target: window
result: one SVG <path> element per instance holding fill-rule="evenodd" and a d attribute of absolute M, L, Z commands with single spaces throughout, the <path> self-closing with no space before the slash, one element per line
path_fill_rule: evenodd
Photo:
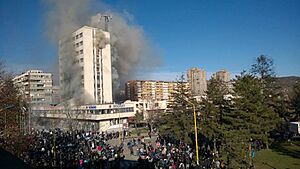
<path fill-rule="evenodd" d="M 81 47 L 83 45 L 83 41 L 81 41 L 80 44 Z"/>
<path fill-rule="evenodd" d="M 83 33 L 81 33 L 80 32 L 79 37 L 83 37 Z"/>
<path fill-rule="evenodd" d="M 80 58 L 80 62 L 83 62 L 84 59 L 82 58 Z M 82 69 L 83 71 L 83 68 Z"/>
<path fill-rule="evenodd" d="M 84 49 L 80 50 L 80 54 L 83 54 L 83 50 Z"/>

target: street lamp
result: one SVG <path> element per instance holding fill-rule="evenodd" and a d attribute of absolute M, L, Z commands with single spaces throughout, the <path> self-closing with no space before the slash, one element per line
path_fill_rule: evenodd
<path fill-rule="evenodd" d="M 197 132 L 197 128 L 196 115 L 195 104 L 188 100 L 186 100 L 187 102 L 193 106 L 193 110 L 194 122 L 194 128 L 195 136 L 196 150 L 196 157 L 197 165 L 199 165 L 199 160 L 198 145 L 198 140 L 197 136 L 198 136 Z"/>
<path fill-rule="evenodd" d="M 121 124 L 120 117 L 120 110 L 117 109 L 119 117 L 118 116 L 118 120 L 119 134 L 119 138 L 118 136 L 119 142 L 119 147 L 121 144 L 121 130 L 122 124 L 120 128 L 120 125 Z"/>

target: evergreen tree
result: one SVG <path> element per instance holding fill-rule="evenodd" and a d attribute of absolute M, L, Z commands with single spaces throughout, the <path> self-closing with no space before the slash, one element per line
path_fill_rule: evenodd
<path fill-rule="evenodd" d="M 275 123 L 273 119 L 276 119 L 276 114 L 268 105 L 264 104 L 264 95 L 262 92 L 262 86 L 259 79 L 249 74 L 242 74 L 241 76 L 237 76 L 237 79 L 234 86 L 234 93 L 233 106 L 231 111 L 223 115 L 223 140 L 225 144 L 223 148 L 223 154 L 228 154 L 227 157 L 231 159 L 231 165 L 235 167 L 249 167 L 252 165 L 251 158 L 249 155 L 249 146 L 253 140 L 262 140 L 268 147 L 268 133 L 275 127 Z"/>
<path fill-rule="evenodd" d="M 294 94 L 292 100 L 292 105 L 295 111 L 296 117 L 296 119 L 294 120 L 299 120 L 300 116 L 300 83 L 297 83 L 294 87 Z"/>
<path fill-rule="evenodd" d="M 275 116 L 273 116 L 272 123 L 272 128 L 276 125 L 280 124 L 280 120 L 279 116 L 284 117 L 283 115 L 287 115 L 290 106 L 288 101 L 283 98 L 285 98 L 284 94 L 280 91 L 280 86 L 277 86 L 274 84 L 276 75 L 274 70 L 273 61 L 270 57 L 268 57 L 265 55 L 260 55 L 260 56 L 256 58 L 256 62 L 252 65 L 252 67 L 250 71 L 251 75 L 258 79 L 261 86 L 261 91 L 263 99 L 262 101 L 264 105 L 265 105 L 273 112 L 275 112 Z M 266 145 L 268 149 L 268 141 Z M 281 122 L 285 123 L 283 120 Z"/>
<path fill-rule="evenodd" d="M 273 60 L 265 55 L 260 55 L 260 56 L 256 58 L 256 62 L 253 64 L 251 70 L 250 68 L 250 73 L 254 76 L 259 77 L 259 78 L 264 80 L 271 79 L 274 77 L 275 77 L 275 73 L 273 64 Z"/>
<path fill-rule="evenodd" d="M 173 99 L 168 106 L 168 110 L 162 117 L 160 121 L 160 125 L 159 130 L 161 135 L 167 135 L 173 137 L 177 140 L 180 140 L 186 142 L 191 143 L 191 139 L 190 139 L 189 135 L 193 130 L 193 109 L 191 104 L 190 103 L 191 99 L 191 95 L 189 91 L 184 82 L 184 80 L 183 75 L 177 82 L 177 88 L 172 94 Z"/>
<path fill-rule="evenodd" d="M 229 94 L 225 89 L 223 84 L 217 81 L 213 81 L 208 85 L 207 98 L 203 101 L 204 123 L 206 127 L 206 135 L 210 138 L 217 136 L 221 142 L 220 151 L 221 158 L 226 161 L 230 168 L 247 168 L 252 165 L 251 150 L 251 143 L 255 140 L 261 140 L 268 148 L 269 138 L 269 132 L 274 129 L 277 123 L 278 116 L 275 111 L 280 100 L 280 93 L 275 93 L 275 90 L 273 86 L 273 80 L 275 76 L 273 69 L 273 61 L 264 55 L 260 55 L 257 59 L 255 64 L 253 64 L 250 73 L 242 72 L 235 81 L 233 92 L 233 98 L 228 99 L 224 99 L 224 95 Z M 281 108 L 285 108 L 284 103 Z"/>
<path fill-rule="evenodd" d="M 275 120 L 277 116 L 273 110 L 264 103 L 265 96 L 262 92 L 262 87 L 258 79 L 250 75 L 245 75 L 238 78 L 236 82 L 235 89 L 236 99 L 234 100 L 237 113 L 245 120 L 244 126 L 250 130 L 251 138 L 254 139 L 260 139 L 267 143 L 268 139 L 267 134 L 271 129 L 275 127 Z"/>
<path fill-rule="evenodd" d="M 214 78 L 209 81 L 208 86 L 206 93 L 206 98 L 202 101 L 201 106 L 202 104 L 202 118 L 203 124 L 202 122 L 203 129 L 202 134 L 214 143 L 214 151 L 216 151 L 216 141 L 221 139 L 221 136 L 223 132 L 223 118 L 224 114 L 228 111 L 229 103 L 230 103 L 228 99 L 225 99 L 225 95 L 229 95 L 229 90 L 228 88 L 223 81 Z"/>
<path fill-rule="evenodd" d="M 252 164 L 250 152 L 251 152 L 251 142 L 254 140 L 261 140 L 268 148 L 269 138 L 269 132 L 274 129 L 278 121 L 278 116 L 275 111 L 278 101 L 276 99 L 280 98 L 278 93 L 275 94 L 275 88 L 272 86 L 275 75 L 273 67 L 273 61 L 264 55 L 260 55 L 256 60 L 256 63 L 252 65 L 250 73 L 243 72 L 239 77 L 238 75 L 234 85 L 234 96 L 231 103 L 230 102 L 228 111 L 224 111 L 222 115 L 222 123 L 220 133 L 222 137 L 221 155 L 228 160 L 228 162 L 232 168 L 241 168 L 250 167 Z"/>

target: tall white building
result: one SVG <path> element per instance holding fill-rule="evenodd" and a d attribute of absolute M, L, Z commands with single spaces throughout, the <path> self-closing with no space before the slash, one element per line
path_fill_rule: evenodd
<path fill-rule="evenodd" d="M 46 73 L 41 70 L 29 70 L 13 78 L 14 85 L 19 88 L 22 94 L 29 104 L 51 104 L 52 102 L 52 74 L 50 73 Z"/>
<path fill-rule="evenodd" d="M 110 38 L 110 33 L 97 28 L 87 26 L 83 26 L 83 27 L 79 29 L 72 33 L 72 37 L 66 38 L 60 41 L 59 46 L 59 62 L 60 82 L 61 90 L 64 90 L 64 87 L 72 86 L 71 82 L 67 80 L 65 71 L 71 71 L 65 68 L 64 70 L 65 66 L 70 66 L 66 60 L 70 59 L 74 61 L 71 66 L 76 66 L 79 68 L 72 73 L 68 75 L 73 76 L 78 76 L 81 84 L 75 87 L 83 88 L 84 95 L 89 97 L 89 102 L 101 104 L 106 103 L 112 103 L 112 82 L 111 59 L 111 47 L 109 42 Z M 66 54 L 72 50 L 71 56 Z M 73 58 L 63 58 L 65 57 L 71 57 Z"/>

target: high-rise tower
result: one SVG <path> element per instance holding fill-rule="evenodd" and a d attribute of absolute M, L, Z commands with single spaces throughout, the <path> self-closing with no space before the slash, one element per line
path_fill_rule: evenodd
<path fill-rule="evenodd" d="M 224 82 L 229 82 L 230 80 L 230 73 L 226 70 L 223 69 L 219 71 L 214 74 L 213 73 L 213 78 L 218 79 L 216 80 L 220 80 Z"/>
<path fill-rule="evenodd" d="M 63 100 L 70 99 L 79 95 L 75 92 L 81 91 L 80 97 L 85 97 L 84 103 L 98 103 L 100 104 L 112 102 L 112 82 L 111 59 L 110 33 L 98 28 L 85 26 L 73 32 L 71 37 L 66 38 L 60 41 L 59 46 L 59 60 L 60 84 L 63 95 Z"/>
<path fill-rule="evenodd" d="M 206 71 L 198 68 L 192 68 L 188 70 L 187 76 L 187 80 L 190 86 L 191 91 L 193 95 L 197 96 L 201 96 L 205 95 L 205 91 L 207 90 Z"/>

